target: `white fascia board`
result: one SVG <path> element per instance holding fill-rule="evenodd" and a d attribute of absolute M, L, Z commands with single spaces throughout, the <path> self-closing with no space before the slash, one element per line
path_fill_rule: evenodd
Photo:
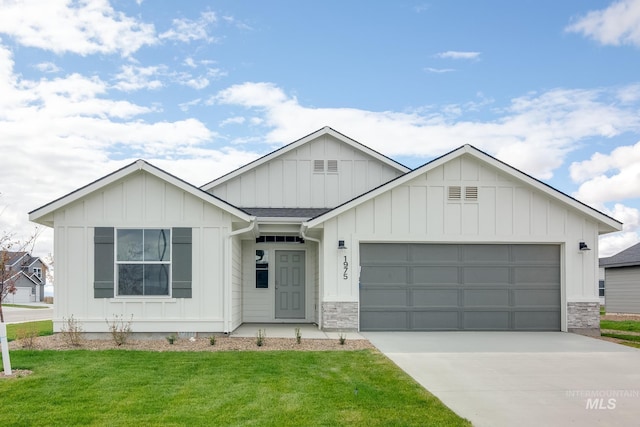
<path fill-rule="evenodd" d="M 193 195 L 230 213 L 245 222 L 250 222 L 253 217 L 236 207 L 158 168 L 143 160 L 137 160 L 137 161 L 93 182 L 47 204 L 29 213 L 29 220 L 47 226 L 52 226 L 51 220 L 44 218 L 49 214 L 88 195 L 130 175 L 139 171 L 144 171 L 161 179 Z"/>
<path fill-rule="evenodd" d="M 477 159 L 493 166 L 506 174 L 530 185 L 554 199 L 561 201 L 586 215 L 598 221 L 600 234 L 622 230 L 622 223 L 571 197 L 554 188 L 483 152 L 467 144 L 442 156 L 418 168 L 360 196 L 347 202 L 324 214 L 302 224 L 308 228 L 313 228 L 324 222 L 345 212 L 356 206 L 380 195 L 395 187 L 403 184 L 416 177 L 465 154 L 469 154 Z"/>
<path fill-rule="evenodd" d="M 208 191 L 217 186 L 246 172 L 272 160 L 273 159 L 296 149 L 305 144 L 323 135 L 328 134 L 360 151 L 369 155 L 397 170 L 402 173 L 408 173 L 411 169 L 372 149 L 342 134 L 327 126 L 326 126 L 302 138 L 273 151 L 251 162 L 200 187 L 203 191 Z"/>

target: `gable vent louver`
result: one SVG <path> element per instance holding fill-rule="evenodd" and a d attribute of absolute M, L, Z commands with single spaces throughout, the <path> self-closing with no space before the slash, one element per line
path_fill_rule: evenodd
<path fill-rule="evenodd" d="M 460 200 L 461 198 L 461 187 L 459 186 L 449 186 L 448 189 L 448 199 L 451 200 Z"/>
<path fill-rule="evenodd" d="M 471 187 L 465 187 L 465 200 L 475 201 L 478 200 L 478 187 L 473 186 Z"/>
<path fill-rule="evenodd" d="M 337 173 L 338 171 L 338 161 L 336 160 L 328 160 L 327 163 L 327 171 L 330 172 Z"/>
<path fill-rule="evenodd" d="M 314 160 L 314 172 L 324 172 L 324 160 Z"/>

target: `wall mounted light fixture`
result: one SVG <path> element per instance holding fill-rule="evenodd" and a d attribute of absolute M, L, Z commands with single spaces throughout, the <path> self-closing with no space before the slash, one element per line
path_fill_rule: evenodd
<path fill-rule="evenodd" d="M 582 251 L 586 251 L 591 250 L 584 241 L 580 241 L 579 244 L 579 250 Z"/>
<path fill-rule="evenodd" d="M 345 245 L 345 241 L 343 240 L 339 240 L 338 243 L 338 249 L 347 249 Z"/>

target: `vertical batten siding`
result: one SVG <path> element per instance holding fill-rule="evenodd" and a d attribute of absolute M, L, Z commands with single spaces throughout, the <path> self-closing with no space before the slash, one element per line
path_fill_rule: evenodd
<path fill-rule="evenodd" d="M 133 316 L 133 332 L 174 332 L 178 329 L 187 332 L 203 332 L 222 331 L 223 311 L 222 289 L 224 277 L 224 244 L 233 217 L 224 211 L 188 193 L 145 172 L 140 171 L 108 186 L 54 213 L 55 229 L 55 251 L 57 270 L 56 302 L 54 312 L 54 323 L 57 331 L 62 325 L 63 319 L 72 316 L 80 322 L 85 332 L 107 332 L 106 319 L 111 319 L 114 315 Z M 163 228 L 190 227 L 193 231 L 192 298 L 150 297 L 110 298 L 93 298 L 93 227 L 108 227 Z"/>
<path fill-rule="evenodd" d="M 398 170 L 328 135 L 323 135 L 315 140 L 273 159 L 223 183 L 209 191 L 237 206 L 252 207 L 276 207 L 323 208 L 336 206 L 386 182 L 400 175 Z M 313 168 L 313 160 L 323 160 L 325 168 L 324 172 L 314 173 Z M 336 160 L 338 164 L 338 172 L 330 172 L 326 170 L 327 160 Z"/>
<path fill-rule="evenodd" d="M 234 330 L 242 323 L 242 278 L 243 280 L 242 271 L 242 242 L 238 236 L 234 236 L 232 239 L 232 285 L 232 322 L 231 329 Z"/>

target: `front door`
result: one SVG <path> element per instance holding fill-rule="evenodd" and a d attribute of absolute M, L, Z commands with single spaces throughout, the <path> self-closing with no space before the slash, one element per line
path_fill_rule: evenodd
<path fill-rule="evenodd" d="M 275 317 L 282 319 L 305 319 L 305 251 L 276 251 L 276 273 L 275 294 L 276 298 Z"/>

